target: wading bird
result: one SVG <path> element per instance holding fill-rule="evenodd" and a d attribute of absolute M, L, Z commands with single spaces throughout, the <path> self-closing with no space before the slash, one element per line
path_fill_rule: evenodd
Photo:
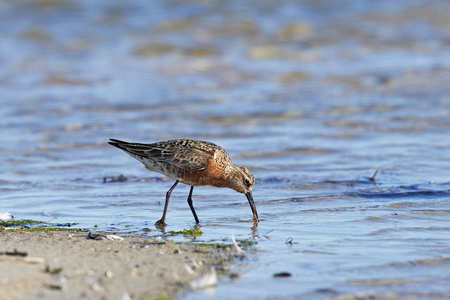
<path fill-rule="evenodd" d="M 211 185 L 217 187 L 225 187 L 233 189 L 238 192 L 246 195 L 252 211 L 254 223 L 259 221 L 257 212 L 252 195 L 252 188 L 255 182 L 253 174 L 244 166 L 235 165 L 225 150 L 219 146 L 213 143 L 202 141 L 182 139 L 163 141 L 150 144 L 132 143 L 122 141 L 112 138 L 110 144 L 122 150 L 134 158 L 143 163 L 148 170 L 157 172 L 175 180 L 173 186 L 167 191 L 164 209 L 162 217 L 155 225 L 165 225 L 165 221 L 168 204 L 171 193 L 177 185 L 180 182 L 191 186 L 187 201 L 197 224 L 199 220 L 195 211 L 192 200 L 192 194 L 194 186 L 198 186 Z"/>

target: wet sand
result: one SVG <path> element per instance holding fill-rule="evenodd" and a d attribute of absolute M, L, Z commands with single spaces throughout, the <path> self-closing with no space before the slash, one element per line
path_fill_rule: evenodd
<path fill-rule="evenodd" d="M 87 238 L 88 232 L 1 232 L 0 237 L 0 299 L 170 299 L 176 294 L 191 290 L 191 282 L 197 282 L 207 274 L 212 275 L 212 266 L 219 272 L 227 271 L 224 263 L 233 258 L 233 249 L 229 246 L 201 246 L 187 243 L 177 244 L 170 241 L 159 241 L 126 236 L 123 240 L 96 240 Z M 27 253 L 27 256 L 11 255 L 14 251 Z"/>

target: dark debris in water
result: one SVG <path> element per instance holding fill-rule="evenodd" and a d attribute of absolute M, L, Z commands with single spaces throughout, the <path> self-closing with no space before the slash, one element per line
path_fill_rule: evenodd
<path fill-rule="evenodd" d="M 292 245 L 293 243 L 293 239 L 294 238 L 290 237 L 286 239 L 288 240 L 285 241 L 285 245 L 286 244 Z"/>
<path fill-rule="evenodd" d="M 106 175 L 103 179 L 103 183 L 121 182 L 128 181 L 128 178 L 124 176 L 122 174 L 116 177 L 112 176 L 111 177 L 107 176 Z"/>
<path fill-rule="evenodd" d="M 379 173 L 380 169 L 379 167 L 375 172 L 369 179 L 369 181 L 375 182 L 375 178 L 378 173 Z"/>
<path fill-rule="evenodd" d="M 281 272 L 273 274 L 273 277 L 278 278 L 288 277 L 292 277 L 292 274 L 289 272 Z"/>

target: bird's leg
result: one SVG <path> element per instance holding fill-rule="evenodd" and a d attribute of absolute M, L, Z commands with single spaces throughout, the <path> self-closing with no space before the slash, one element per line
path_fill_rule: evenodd
<path fill-rule="evenodd" d="M 194 217 L 197 224 L 199 224 L 199 220 L 195 211 L 194 206 L 193 208 L 192 194 L 194 186 L 191 186 L 190 192 L 188 197 L 187 201 L 192 212 Z"/>
<path fill-rule="evenodd" d="M 156 225 L 165 225 L 165 219 L 168 206 L 169 199 L 171 195 L 172 192 L 179 182 L 179 180 L 176 180 L 176 181 L 171 188 L 167 191 L 166 196 L 165 204 L 163 214 L 161 219 L 156 222 Z"/>

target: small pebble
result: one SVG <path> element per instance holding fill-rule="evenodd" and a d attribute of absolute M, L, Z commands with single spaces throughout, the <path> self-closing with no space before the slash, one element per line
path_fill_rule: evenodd
<path fill-rule="evenodd" d="M 91 287 L 92 290 L 96 292 L 101 292 L 103 291 L 103 287 L 99 284 L 98 283 L 94 283 Z"/>
<path fill-rule="evenodd" d="M 112 272 L 108 270 L 108 271 L 105 272 L 105 276 L 109 278 L 112 278 L 113 277 L 113 273 Z"/>
<path fill-rule="evenodd" d="M 121 237 L 117 235 L 106 235 L 106 239 L 111 240 L 115 240 L 122 241 L 125 240 Z"/>

